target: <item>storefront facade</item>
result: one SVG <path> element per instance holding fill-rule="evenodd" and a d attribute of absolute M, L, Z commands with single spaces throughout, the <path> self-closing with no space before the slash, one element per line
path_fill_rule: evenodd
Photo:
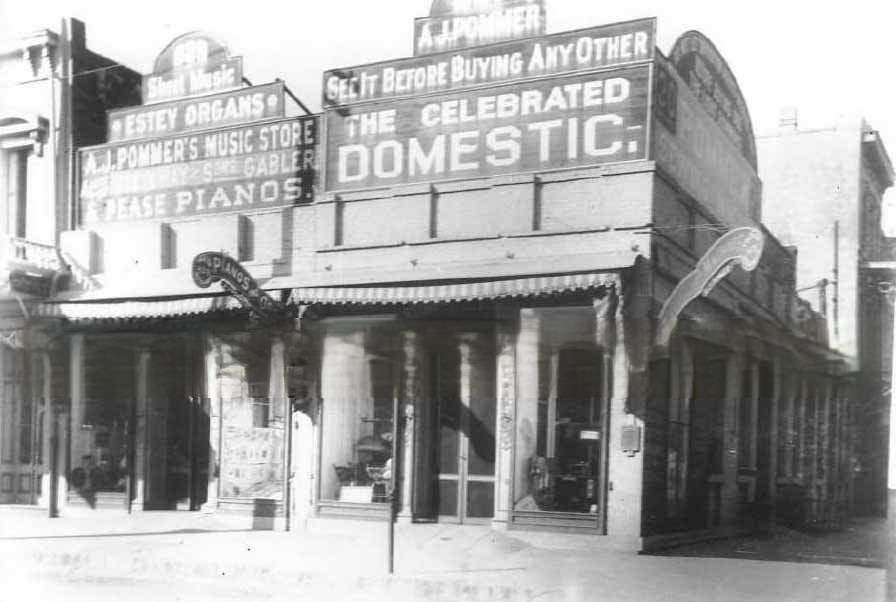
<path fill-rule="evenodd" d="M 242 69 L 215 41 L 195 33 L 173 41 L 144 83 L 145 105 L 110 113 L 110 140 L 81 151 L 80 226 L 63 234 L 61 246 L 90 273 L 85 285 L 40 305 L 40 317 L 58 330 L 52 386 L 68 394 L 67 431 L 59 466 L 68 511 L 112 508 L 223 511 L 292 528 L 333 517 L 386 520 L 393 482 L 397 520 L 588 533 L 623 549 L 641 549 L 661 539 L 717 529 L 736 529 L 765 508 L 774 515 L 785 475 L 806 513 L 835 513 L 848 426 L 849 394 L 839 363 L 794 292 L 795 257 L 761 226 L 760 189 L 749 117 L 733 77 L 709 40 L 693 31 L 682 36 L 668 59 L 655 49 L 655 20 L 646 19 L 563 33 L 531 37 L 454 50 L 324 73 L 324 115 L 292 117 L 283 111 L 283 90 L 276 84 L 176 93 L 179 69 Z M 150 134 L 139 126 L 154 111 L 175 116 Z M 187 56 L 188 64 L 173 68 L 168 59 Z M 214 53 L 216 64 L 194 60 Z"/>

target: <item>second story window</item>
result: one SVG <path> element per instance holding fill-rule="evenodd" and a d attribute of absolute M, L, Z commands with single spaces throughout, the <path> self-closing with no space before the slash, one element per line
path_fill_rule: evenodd
<path fill-rule="evenodd" d="M 2 151 L 3 168 L 2 173 L 2 180 L 3 196 L 5 200 L 5 232 L 11 236 L 25 239 L 27 232 L 28 160 L 31 153 L 31 148 L 15 148 Z"/>
<path fill-rule="evenodd" d="M 48 120 L 41 117 L 30 118 L 22 117 L 4 117 L 0 114 L 0 204 L 0 233 L 19 238 L 28 238 L 28 210 L 29 188 L 28 184 L 29 166 L 42 157 L 48 129 Z"/>

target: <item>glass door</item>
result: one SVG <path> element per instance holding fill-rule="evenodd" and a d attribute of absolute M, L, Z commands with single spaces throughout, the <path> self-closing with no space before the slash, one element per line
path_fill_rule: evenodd
<path fill-rule="evenodd" d="M 435 460 L 436 476 L 435 481 L 437 514 L 440 521 L 457 522 L 461 521 L 462 461 L 462 453 L 465 446 L 463 439 L 459 379 L 460 375 L 459 354 L 456 349 L 433 353 L 430 358 L 433 399 L 436 410 L 437 436 L 437 456 Z"/>
<path fill-rule="evenodd" d="M 431 357 L 431 371 L 438 429 L 436 494 L 439 520 L 450 522 L 469 522 L 486 521 L 492 518 L 494 509 L 495 439 L 495 403 L 493 398 L 494 380 L 490 367 L 495 359 L 487 354 L 477 354 L 477 337 L 463 338 L 457 348 L 436 353 Z"/>

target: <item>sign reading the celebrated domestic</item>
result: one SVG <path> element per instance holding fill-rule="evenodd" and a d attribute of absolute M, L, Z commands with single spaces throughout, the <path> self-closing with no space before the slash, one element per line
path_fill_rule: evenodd
<path fill-rule="evenodd" d="M 243 74 L 241 57 L 231 57 L 226 46 L 209 36 L 199 32 L 191 32 L 175 38 L 162 52 L 155 61 L 153 73 L 143 77 L 143 101 L 149 103 L 236 88 L 242 85 Z"/>
<path fill-rule="evenodd" d="M 285 116 L 283 84 L 278 82 L 197 98 L 171 101 L 166 103 L 112 110 L 108 111 L 109 142 L 132 140 L 224 126 Z"/>
<path fill-rule="evenodd" d="M 415 19 L 414 55 L 422 55 L 544 34 L 545 28 L 545 13 L 544 0 L 434 0 L 429 17 Z"/>
<path fill-rule="evenodd" d="M 459 178 L 469 178 L 646 159 L 649 65 L 642 65 L 611 71 L 572 75 L 497 86 L 471 93 L 452 93 L 379 103 L 327 109 L 327 160 L 326 189 L 332 191 Z"/>
<path fill-rule="evenodd" d="M 289 205 L 312 201 L 318 160 L 318 116 L 294 118 L 142 141 L 107 144 L 83 149 L 80 153 L 81 180 L 80 199 L 81 221 L 82 225 L 149 219 L 182 217 Z"/>
<path fill-rule="evenodd" d="M 339 105 L 485 86 L 519 80 L 620 66 L 652 60 L 655 47 L 655 19 L 651 18 L 515 41 L 423 57 L 415 57 L 324 72 L 323 106 Z"/>

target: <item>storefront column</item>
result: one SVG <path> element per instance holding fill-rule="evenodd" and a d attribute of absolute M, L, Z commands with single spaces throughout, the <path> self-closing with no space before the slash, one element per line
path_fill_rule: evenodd
<path fill-rule="evenodd" d="M 221 391 L 218 373 L 219 341 L 210 335 L 206 333 L 203 337 L 204 341 L 204 376 L 206 383 L 205 389 L 209 400 L 209 463 L 207 493 L 206 501 L 202 509 L 207 512 L 215 511 L 218 505 L 220 461 L 221 403 Z"/>
<path fill-rule="evenodd" d="M 37 355 L 40 367 L 40 372 L 38 380 L 41 388 L 35 388 L 35 401 L 40 400 L 41 416 L 40 425 L 34 425 L 42 431 L 40 455 L 41 461 L 40 488 L 41 492 L 37 502 L 39 506 L 45 508 L 49 508 L 49 496 L 51 492 L 50 482 L 51 476 L 51 446 L 53 407 L 51 396 L 51 364 L 50 353 L 41 350 Z"/>
<path fill-rule="evenodd" d="M 498 403 L 495 428 L 496 438 L 495 491 L 495 505 L 493 526 L 500 529 L 506 529 L 509 524 L 512 492 L 514 419 L 516 395 L 516 362 L 514 346 L 513 326 L 515 322 L 513 316 L 514 312 L 499 309 L 496 339 L 496 396 Z"/>
<path fill-rule="evenodd" d="M 821 413 L 819 417 L 819 430 L 817 442 L 821 455 L 816 466 L 816 470 L 819 474 L 819 488 L 820 508 L 822 515 L 822 520 L 829 520 L 833 515 L 828 492 L 828 483 L 830 483 L 830 408 L 832 393 L 832 383 L 830 378 L 826 376 L 822 390 L 822 400 L 820 409 Z"/>
<path fill-rule="evenodd" d="M 85 418 L 85 402 L 84 398 L 85 390 L 84 374 L 85 364 L 85 337 L 83 333 L 75 333 L 70 336 L 69 343 L 70 347 L 69 352 L 69 394 L 71 402 L 70 414 L 70 427 L 71 463 L 72 467 L 81 466 L 81 458 L 87 451 L 82 429 Z"/>
<path fill-rule="evenodd" d="M 749 359 L 737 353 L 728 354 L 726 366 L 726 385 L 723 403 L 722 448 L 719 453 L 723 454 L 722 461 L 722 484 L 720 504 L 720 525 L 731 525 L 737 522 L 739 507 L 738 470 L 740 464 L 746 465 L 739 457 L 739 438 L 743 433 L 743 429 L 738 430 L 739 403 L 750 403 L 750 400 L 741 399 L 743 387 L 742 376 L 745 365 L 750 363 Z M 750 389 L 755 392 L 755 386 Z"/>
<path fill-rule="evenodd" d="M 539 370 L 540 318 L 536 310 L 523 307 L 520 311 L 520 326 L 516 349 L 516 361 L 519 368 L 516 372 L 515 447 L 513 451 L 514 459 L 512 507 L 528 493 L 529 459 L 535 455 L 537 442 L 539 382 Z"/>
<path fill-rule="evenodd" d="M 641 400 L 630 399 L 629 392 L 633 390 L 642 391 L 642 383 L 632 379 L 643 379 L 647 376 L 643 370 L 633 370 L 632 362 L 640 357 L 643 350 L 626 346 L 636 346 L 646 337 L 638 337 L 626 327 L 625 310 L 629 310 L 632 327 L 643 327 L 645 322 L 636 315 L 635 307 L 628 308 L 629 296 L 611 291 L 605 301 L 611 305 L 615 302 L 615 312 L 607 315 L 613 317 L 614 328 L 608 327 L 606 332 L 613 333 L 615 341 L 606 349 L 612 356 L 608 365 L 612 367 L 612 389 L 609 406 L 609 436 L 607 512 L 607 536 L 619 545 L 629 549 L 640 549 L 642 513 L 643 467 L 643 417 L 636 416 L 634 403 Z M 618 293 L 618 303 L 611 297 Z"/>
<path fill-rule="evenodd" d="M 284 425 L 285 407 L 287 396 L 286 371 L 286 346 L 282 337 L 274 336 L 271 341 L 270 362 L 269 396 L 271 407 L 273 427 Z"/>
<path fill-rule="evenodd" d="M 394 418 L 399 419 L 403 418 L 400 458 L 401 464 L 401 483 L 399 511 L 396 518 L 399 523 L 410 523 L 413 519 L 413 505 L 412 494 L 414 487 L 414 473 L 415 435 L 417 426 L 415 418 L 417 404 L 421 402 L 422 380 L 422 371 L 421 367 L 423 356 L 420 337 L 416 332 L 410 331 L 403 332 L 404 374 L 403 416 Z"/>
<path fill-rule="evenodd" d="M 769 504 L 770 518 L 773 524 L 775 513 L 775 502 L 777 495 L 778 455 L 780 432 L 781 427 L 778 423 L 779 413 L 778 408 L 783 401 L 782 397 L 783 393 L 782 380 L 783 375 L 781 358 L 778 354 L 772 360 L 772 396 L 769 409 L 770 413 L 768 447 L 769 461 L 769 469 L 767 489 L 768 493 L 768 499 L 762 501 Z"/>
<path fill-rule="evenodd" d="M 134 433 L 134 443 L 135 447 L 134 460 L 134 488 L 131 509 L 137 511 L 143 510 L 146 499 L 146 486 L 147 476 L 146 465 L 151 441 L 147 434 L 147 420 L 149 409 L 149 376 L 151 353 L 148 348 L 139 348 L 136 354 L 136 421 Z"/>

